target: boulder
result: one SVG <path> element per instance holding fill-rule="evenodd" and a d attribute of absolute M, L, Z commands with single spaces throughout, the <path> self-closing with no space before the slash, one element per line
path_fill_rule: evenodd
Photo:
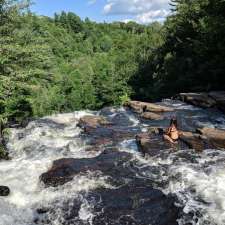
<path fill-rule="evenodd" d="M 119 124 L 108 122 L 104 117 L 98 116 L 86 116 L 81 118 L 78 124 L 78 126 L 82 128 L 83 130 L 82 136 L 85 140 L 87 144 L 97 147 L 100 146 L 106 146 L 118 143 L 119 142 L 128 138 L 134 138 L 136 133 L 138 132 L 133 129 L 130 129 L 130 127 L 126 127 Z"/>
<path fill-rule="evenodd" d="M 0 186 L 0 196 L 8 196 L 10 194 L 10 190 L 9 187 L 5 186 Z"/>
<path fill-rule="evenodd" d="M 87 197 L 91 200 L 95 199 L 96 204 L 94 208 L 95 214 L 96 215 L 93 220 L 93 224 L 96 225 L 108 224 L 109 225 L 126 225 L 130 224 L 135 225 L 174 225 L 178 224 L 176 220 L 178 219 L 179 210 L 174 204 L 174 199 L 170 196 L 166 196 L 159 190 L 154 189 L 149 181 L 142 179 L 136 179 L 131 182 L 119 188 L 115 189 L 106 189 L 104 188 L 98 189 L 92 194 Z M 101 201 L 98 201 L 100 197 Z"/>
<path fill-rule="evenodd" d="M 177 219 L 179 218 L 180 209 L 174 205 L 175 199 L 170 195 L 166 196 L 162 191 L 153 188 L 150 180 L 136 178 L 117 188 L 110 189 L 102 187 L 98 188 L 87 193 L 80 193 L 81 197 L 74 198 L 70 200 L 66 200 L 61 204 L 55 204 L 49 209 L 38 210 L 41 214 L 45 213 L 46 217 L 44 216 L 40 217 L 39 222 L 37 219 L 38 224 L 49 224 L 49 220 L 48 215 L 50 215 L 50 218 L 57 217 L 59 211 L 64 225 L 69 225 L 73 224 L 86 225 L 90 223 L 94 225 L 150 225 L 178 225 Z M 91 221 L 85 221 L 80 219 L 80 211 L 85 201 L 85 205 L 90 205 L 89 211 L 94 215 Z"/>
<path fill-rule="evenodd" d="M 88 115 L 86 116 L 85 116 L 81 118 L 80 119 L 78 123 L 78 126 L 85 129 L 92 128 L 96 128 L 100 126 L 110 125 L 111 123 L 105 118 L 101 116 L 96 116 Z"/>
<path fill-rule="evenodd" d="M 126 106 L 128 106 L 130 108 L 134 111 L 138 113 L 149 112 L 169 112 L 174 111 L 174 109 L 170 107 L 163 106 L 156 104 L 144 102 L 136 101 L 131 101 L 126 104 Z"/>
<path fill-rule="evenodd" d="M 9 153 L 7 151 L 6 147 L 2 144 L 0 142 L 0 160 L 10 160 Z"/>
<path fill-rule="evenodd" d="M 156 113 L 149 112 L 145 112 L 141 114 L 141 117 L 145 119 L 152 120 L 161 120 L 165 118 L 163 116 Z"/>
<path fill-rule="evenodd" d="M 216 92 L 211 92 L 210 91 L 209 96 L 215 100 L 217 105 L 217 108 L 224 112 L 225 114 L 225 91 L 220 91 Z"/>
<path fill-rule="evenodd" d="M 197 151 L 201 152 L 202 151 L 205 149 L 211 148 L 210 147 L 210 145 L 207 140 L 205 140 L 203 136 L 199 134 L 190 132 L 181 132 L 180 135 L 180 139 L 187 144 L 189 148 L 194 149 Z"/>
<path fill-rule="evenodd" d="M 65 158 L 54 161 L 52 166 L 49 171 L 45 173 L 40 176 L 40 180 L 47 186 L 57 186 L 62 185 L 72 180 L 74 176 L 79 175 L 77 174 L 87 173 L 87 171 L 100 171 L 104 174 L 113 178 L 115 178 L 115 182 L 122 182 L 123 184 L 123 179 L 129 178 L 131 176 L 136 176 L 130 172 L 129 169 L 124 168 L 124 164 L 132 158 L 132 154 L 125 152 L 120 152 L 117 150 L 108 149 L 110 150 L 105 150 L 102 154 L 94 158 L 75 159 L 73 158 Z"/>
<path fill-rule="evenodd" d="M 208 140 L 213 147 L 221 149 L 225 149 L 225 130 L 213 128 L 203 127 L 205 128 L 198 129 L 198 132 L 200 132 L 200 134 L 204 135 Z"/>
<path fill-rule="evenodd" d="M 147 132 L 146 133 L 142 133 L 137 135 L 136 138 L 137 145 L 140 152 L 143 153 L 144 156 L 148 156 L 152 157 L 157 155 L 161 153 L 164 150 L 171 149 L 172 145 L 167 141 L 164 141 L 162 135 L 155 134 Z"/>
<path fill-rule="evenodd" d="M 199 107 L 208 108 L 216 106 L 216 101 L 212 98 L 206 93 L 180 93 L 177 97 L 178 99 L 191 104 Z"/>

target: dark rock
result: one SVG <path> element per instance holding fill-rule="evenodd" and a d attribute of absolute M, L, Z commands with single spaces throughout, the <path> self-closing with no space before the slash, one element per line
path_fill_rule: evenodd
<path fill-rule="evenodd" d="M 40 208 L 35 211 L 39 214 L 44 214 L 48 212 L 49 210 L 49 208 Z"/>
<path fill-rule="evenodd" d="M 178 99 L 183 101 L 194 105 L 199 107 L 208 108 L 216 106 L 216 101 L 212 98 L 206 93 L 180 93 L 177 97 Z"/>
<path fill-rule="evenodd" d="M 156 113 L 149 112 L 145 112 L 141 114 L 141 117 L 145 119 L 154 120 L 161 120 L 165 118 L 163 116 Z"/>
<path fill-rule="evenodd" d="M 132 225 L 130 224 L 139 225 L 176 225 L 178 217 L 179 210 L 174 204 L 174 199 L 171 197 L 165 196 L 161 191 L 154 189 L 149 181 L 139 179 L 135 179 L 135 180 L 117 189 L 106 189 L 102 188 L 95 191 L 95 202 L 99 202 L 94 209 L 96 216 L 94 217 L 93 224 L 96 225 L 108 224 L 109 225 Z M 93 194 L 90 194 L 89 198 L 93 200 Z M 100 197 L 101 201 L 98 201 Z"/>
<path fill-rule="evenodd" d="M 5 186 L 0 186 L 0 196 L 8 196 L 10 194 L 10 190 L 9 187 Z"/>
<path fill-rule="evenodd" d="M 171 149 L 177 151 L 175 150 L 189 149 L 189 145 L 187 143 L 180 140 L 178 140 L 178 143 L 174 144 L 173 144 L 163 138 L 163 130 L 162 128 L 150 127 L 148 132 L 144 133 L 139 133 L 141 134 L 136 135 L 136 140 L 139 151 L 142 152 L 144 156 L 146 155 L 151 157 L 155 156 L 159 154 L 165 150 Z"/>
<path fill-rule="evenodd" d="M 218 110 L 219 109 L 225 113 L 225 91 L 219 91 L 221 92 L 217 91 L 219 92 L 211 92 L 210 91 L 209 96 L 215 100 L 217 105 Z"/>
<path fill-rule="evenodd" d="M 108 149 L 110 150 L 105 150 L 102 154 L 97 157 L 93 158 L 83 159 L 75 159 L 71 158 L 61 159 L 54 161 L 52 167 L 49 171 L 45 173 L 40 176 L 41 181 L 48 186 L 55 186 L 62 185 L 72 180 L 74 176 L 81 173 L 85 173 L 88 171 L 100 171 L 105 174 L 114 178 L 123 180 L 125 178 L 132 176 L 128 168 L 124 169 L 124 163 L 128 162 L 132 157 L 132 155 L 126 152 L 120 152 L 116 150 Z"/>
<path fill-rule="evenodd" d="M 102 146 L 112 145 L 113 143 L 117 143 L 128 138 L 133 138 L 137 132 L 132 130 L 127 127 L 127 129 L 124 129 L 124 127 L 114 124 L 113 124 L 102 117 L 94 116 L 86 116 L 82 118 L 81 118 L 78 125 L 80 127 L 83 129 L 84 138 L 88 139 L 87 143 L 93 146 L 99 146 L 104 145 Z"/>
<path fill-rule="evenodd" d="M 79 212 L 84 201 L 85 201 L 87 205 L 91 205 L 90 211 L 94 216 L 91 224 L 96 225 L 150 225 L 176 225 L 179 217 L 180 209 L 174 205 L 175 199 L 171 196 L 166 196 L 159 190 L 153 188 L 149 180 L 135 178 L 135 179 L 118 188 L 111 189 L 103 188 L 99 188 L 87 193 L 80 193 L 83 197 L 67 200 L 62 204 L 60 205 L 60 209 L 56 206 L 53 205 L 52 209 L 48 212 L 52 217 L 57 216 L 59 210 L 62 217 L 63 225 L 72 225 L 70 224 L 85 225 L 90 223 L 80 220 L 79 216 Z M 45 221 L 41 221 L 41 224 L 51 224 L 47 217 Z"/>
<path fill-rule="evenodd" d="M 10 160 L 9 153 L 7 151 L 6 147 L 2 144 L 0 142 L 0 160 Z"/>
<path fill-rule="evenodd" d="M 156 104 L 144 102 L 136 101 L 131 101 L 126 104 L 126 106 L 127 106 L 133 110 L 134 111 L 138 113 L 149 112 L 169 112 L 174 111 L 174 109 L 169 107 L 163 106 Z"/>
<path fill-rule="evenodd" d="M 148 133 L 143 133 L 139 134 L 136 136 L 136 140 L 138 147 L 139 151 L 143 153 L 144 157 L 145 155 L 150 156 L 155 156 L 159 154 L 162 150 L 170 149 L 171 148 L 171 144 L 167 141 L 164 141 L 162 136 L 146 132 Z"/>
<path fill-rule="evenodd" d="M 200 152 L 211 147 L 213 147 L 208 142 L 203 136 L 196 133 L 188 132 L 181 132 L 180 135 L 180 139 L 188 145 L 189 147 L 190 148 Z"/>
<path fill-rule="evenodd" d="M 209 128 L 205 127 L 201 129 L 198 129 L 198 132 L 206 137 L 210 143 L 210 144 L 216 148 L 223 149 L 225 149 L 225 130 L 213 128 Z"/>

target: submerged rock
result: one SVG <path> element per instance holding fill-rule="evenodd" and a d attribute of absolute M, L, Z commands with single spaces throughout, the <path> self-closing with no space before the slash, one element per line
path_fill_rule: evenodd
<path fill-rule="evenodd" d="M 9 187 L 5 186 L 0 186 L 0 196 L 8 196 L 10 194 L 10 190 Z"/>
<path fill-rule="evenodd" d="M 136 101 L 131 101 L 126 104 L 126 105 L 134 111 L 138 113 L 149 112 L 169 112 L 174 111 L 174 109 L 170 107 L 162 106 L 157 104 L 144 102 Z"/>

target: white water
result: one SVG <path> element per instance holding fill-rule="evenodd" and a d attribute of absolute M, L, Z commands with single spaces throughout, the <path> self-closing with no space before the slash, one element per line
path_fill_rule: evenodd
<path fill-rule="evenodd" d="M 54 160 L 67 157 L 78 158 L 84 158 L 95 157 L 99 153 L 88 152 L 84 150 L 88 147 L 79 137 L 80 129 L 76 127 L 78 119 L 85 115 L 93 114 L 96 112 L 75 112 L 75 113 L 56 115 L 31 122 L 25 129 L 12 129 L 8 147 L 13 158 L 11 161 L 4 161 L 0 162 L 0 185 L 5 185 L 10 187 L 12 193 L 7 197 L 0 197 L 0 225 L 31 225 L 36 224 L 32 221 L 37 217 L 36 209 L 46 207 L 54 203 L 58 208 L 58 215 L 50 218 L 53 225 L 62 225 L 62 220 L 60 208 L 64 201 L 73 197 L 82 198 L 79 194 L 80 191 L 89 191 L 101 186 L 111 188 L 107 181 L 107 177 L 103 176 L 100 172 L 90 173 L 84 176 L 77 176 L 70 182 L 58 188 L 44 188 L 39 180 L 39 176 L 50 168 Z M 183 152 L 189 156 L 182 157 L 182 152 L 171 154 L 165 152 L 166 157 L 157 156 L 150 159 L 144 159 L 137 152 L 137 147 L 134 140 L 125 140 L 118 146 L 121 151 L 133 152 L 138 167 L 147 169 L 141 174 L 136 176 L 145 177 L 161 182 L 166 180 L 166 185 L 158 186 L 166 193 L 174 193 L 178 198 L 178 203 L 184 207 L 184 214 L 180 219 L 178 224 L 182 225 L 189 221 L 191 224 L 202 225 L 208 224 L 215 225 L 221 225 L 225 224 L 225 153 L 217 150 L 209 150 L 200 155 L 192 152 Z M 80 199 L 83 203 L 79 213 L 79 218 L 91 224 L 93 218 L 92 207 L 84 199 Z M 181 109 L 189 110 L 192 112 L 199 110 L 191 106 L 174 103 L 174 107 Z M 128 116 L 134 127 L 140 126 L 141 122 L 136 117 L 129 114 Z M 112 117 L 119 113 L 127 114 L 124 109 L 112 111 Z M 221 118 L 219 125 L 223 128 L 224 117 Z M 157 169 L 156 173 L 149 169 L 149 165 Z M 202 112 L 197 115 L 197 118 L 203 118 Z M 211 120 L 205 123 L 212 124 Z"/>
<path fill-rule="evenodd" d="M 79 113 L 59 115 L 44 118 L 56 122 L 62 127 L 55 127 L 46 122 L 32 122 L 24 129 L 12 129 L 11 134 L 10 141 L 8 145 L 13 160 L 0 162 L 0 183 L 10 187 L 11 193 L 8 197 L 0 198 L 0 225 L 24 225 L 33 224 L 33 221 L 36 216 L 36 209 L 49 204 L 59 199 L 63 200 L 74 195 L 82 190 L 86 191 L 100 186 L 109 186 L 105 182 L 105 178 L 99 174 L 90 174 L 87 176 L 77 176 L 74 180 L 59 188 L 44 188 L 39 181 L 39 176 L 48 170 L 54 160 L 65 157 L 83 158 L 94 157 L 93 153 L 89 153 L 85 151 L 85 143 L 82 143 L 78 137 L 80 130 L 76 125 L 79 118 L 90 113 L 84 112 Z M 85 217 L 85 206 L 80 213 L 80 217 L 87 219 L 92 216 L 87 213 Z M 54 224 L 59 225 L 58 221 L 57 217 Z M 19 137 L 24 133 L 24 137 Z"/>

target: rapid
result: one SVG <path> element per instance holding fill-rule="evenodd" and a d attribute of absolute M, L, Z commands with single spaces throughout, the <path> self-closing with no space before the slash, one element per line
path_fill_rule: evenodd
<path fill-rule="evenodd" d="M 72 224 L 92 224 L 96 215 L 93 209 L 96 202 L 88 199 L 86 195 L 96 189 L 117 189 L 117 185 L 110 181 L 109 175 L 105 174 L 101 170 L 78 174 L 70 181 L 61 186 L 53 187 L 46 187 L 40 180 L 40 176 L 51 168 L 53 161 L 63 158 L 88 159 L 99 156 L 103 151 L 87 151 L 91 144 L 81 136 L 82 130 L 77 125 L 80 118 L 86 115 L 102 115 L 111 120 L 119 120 L 120 126 L 138 133 L 146 131 L 147 127 L 152 126 L 168 127 L 168 120 L 158 121 L 149 121 L 140 119 L 136 114 L 125 108 L 112 108 L 97 111 L 81 111 L 72 113 L 53 115 L 32 121 L 24 128 L 11 129 L 7 146 L 12 159 L 8 161 L 0 161 L 0 185 L 8 186 L 12 193 L 7 197 L 0 197 L 0 225 L 24 225 L 47 224 L 57 225 Z M 175 205 L 180 208 L 179 217 L 177 221 L 179 225 L 191 224 L 196 225 L 225 225 L 225 152 L 215 149 L 207 149 L 202 153 L 198 153 L 193 150 L 182 150 L 171 153 L 170 149 L 164 151 L 153 157 L 143 157 L 139 152 L 134 137 L 129 137 L 112 145 L 121 152 L 127 152 L 132 155 L 132 167 L 125 168 L 136 174 L 136 178 L 149 180 L 155 189 L 162 191 L 166 195 L 172 195 L 175 199 Z M 192 131 L 196 128 L 204 126 L 225 129 L 225 116 L 218 111 L 205 110 L 177 101 L 165 100 L 159 104 L 176 108 L 176 115 L 179 119 L 182 129 Z M 65 214 L 74 208 L 74 199 L 81 203 L 76 218 L 67 223 Z M 173 117 L 174 113 L 166 113 L 167 118 Z M 50 208 L 46 213 L 39 213 Z M 119 180 L 120 174 L 117 174 Z"/>

